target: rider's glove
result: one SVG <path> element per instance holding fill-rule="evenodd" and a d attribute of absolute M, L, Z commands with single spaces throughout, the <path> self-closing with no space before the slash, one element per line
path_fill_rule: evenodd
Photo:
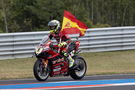
<path fill-rule="evenodd" d="M 63 43 L 58 44 L 58 47 L 62 47 L 68 44 L 65 42 L 61 42 Z"/>

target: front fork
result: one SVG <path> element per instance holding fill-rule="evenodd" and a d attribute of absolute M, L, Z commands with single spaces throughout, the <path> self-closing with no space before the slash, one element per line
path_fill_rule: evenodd
<path fill-rule="evenodd" d="M 40 58 L 42 59 L 38 59 L 41 60 L 42 63 L 45 68 L 48 66 L 48 59 L 46 59 Z"/>
<path fill-rule="evenodd" d="M 47 74 L 48 70 L 51 70 L 49 69 L 48 69 L 48 65 L 49 63 L 47 59 L 39 59 L 41 60 L 41 64 L 42 64 L 40 68 L 41 72 L 42 72 L 43 76 Z"/>

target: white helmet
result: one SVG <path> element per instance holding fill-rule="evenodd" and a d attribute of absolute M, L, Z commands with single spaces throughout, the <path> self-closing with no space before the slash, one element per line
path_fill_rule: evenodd
<path fill-rule="evenodd" d="M 60 22 L 57 20 L 51 20 L 48 24 L 48 25 L 50 28 L 50 30 L 53 30 L 58 31 L 58 30 L 60 27 Z"/>

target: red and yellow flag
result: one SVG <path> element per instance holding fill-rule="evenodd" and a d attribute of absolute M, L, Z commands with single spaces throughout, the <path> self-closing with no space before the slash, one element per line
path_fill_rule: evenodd
<path fill-rule="evenodd" d="M 62 27 L 61 32 L 63 34 L 80 34 L 80 36 L 84 36 L 86 31 L 88 27 L 83 23 L 75 18 L 75 16 L 71 14 L 71 13 L 65 10 L 64 9 L 64 14 Z"/>

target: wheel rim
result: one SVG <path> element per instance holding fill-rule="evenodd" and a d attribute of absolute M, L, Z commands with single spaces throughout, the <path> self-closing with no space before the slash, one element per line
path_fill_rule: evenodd
<path fill-rule="evenodd" d="M 85 74 L 86 70 L 86 65 L 84 61 L 80 59 L 79 58 L 77 62 L 78 66 L 78 68 L 79 69 L 75 70 L 76 75 L 80 77 L 81 77 Z"/>
<path fill-rule="evenodd" d="M 48 77 L 49 73 L 49 68 L 48 67 L 44 67 L 44 65 L 40 64 L 39 65 L 37 68 L 37 70 L 38 76 L 42 79 L 46 79 Z"/>

